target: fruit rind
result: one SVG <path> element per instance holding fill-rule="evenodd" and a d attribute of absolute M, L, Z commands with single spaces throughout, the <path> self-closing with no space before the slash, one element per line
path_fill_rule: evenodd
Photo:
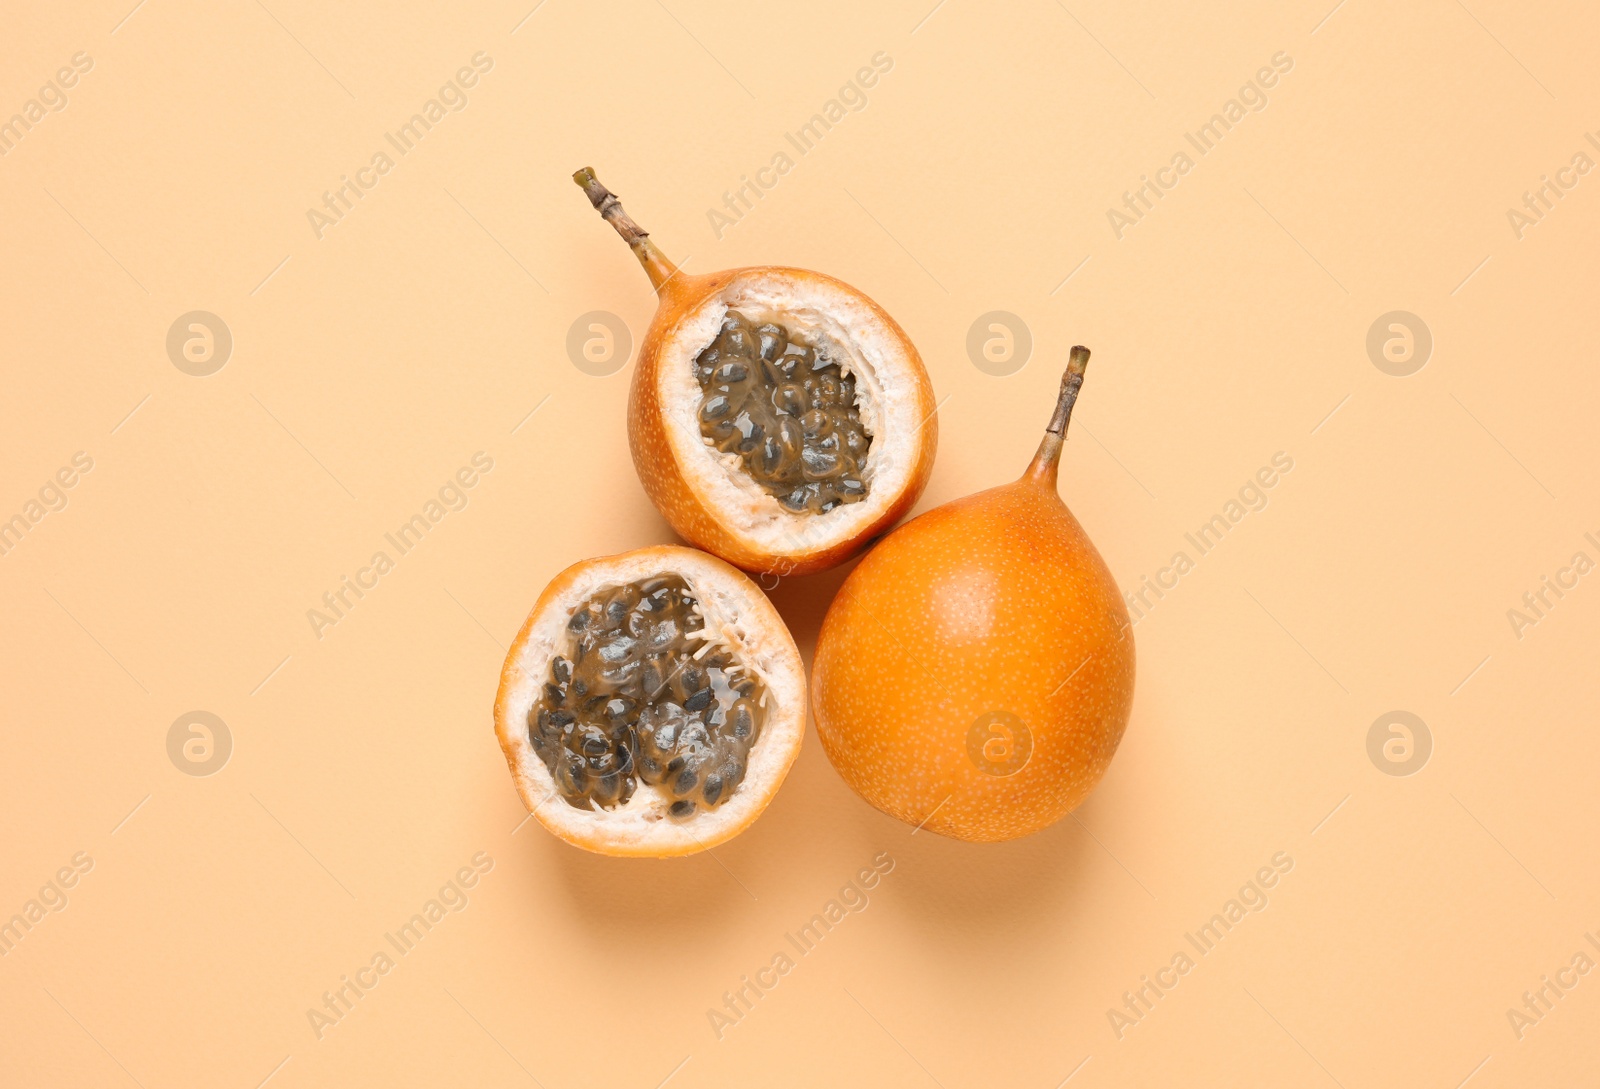
<path fill-rule="evenodd" d="M 799 653 L 781 618 L 761 590 L 742 573 L 715 557 L 681 546 L 662 545 L 580 562 L 557 575 L 539 597 L 507 654 L 494 707 L 495 731 L 523 804 L 549 831 L 573 845 L 612 856 L 665 857 L 695 853 L 723 843 L 752 823 L 774 796 L 797 755 L 805 732 L 806 684 Z M 526 720 L 539 692 L 552 655 L 560 651 L 571 610 L 601 589 L 665 573 L 680 574 L 695 592 L 709 630 L 715 630 L 766 683 L 769 699 L 766 722 L 750 756 L 744 783 L 728 800 L 683 822 L 667 817 L 654 789 L 642 785 L 627 804 L 612 810 L 579 810 L 565 803 L 547 767 L 533 751 Z"/>

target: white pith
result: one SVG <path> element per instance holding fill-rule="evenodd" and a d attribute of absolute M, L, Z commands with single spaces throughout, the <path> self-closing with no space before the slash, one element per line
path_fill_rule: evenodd
<path fill-rule="evenodd" d="M 905 339 L 863 296 L 839 284 L 778 269 L 760 269 L 739 276 L 677 323 L 661 347 L 657 394 L 665 416 L 667 439 L 673 457 L 702 506 L 725 514 L 727 529 L 754 551 L 784 555 L 812 551 L 855 536 L 876 521 L 905 491 L 918 461 L 919 434 L 927 411 Z M 757 323 L 774 321 L 819 347 L 856 381 L 858 412 L 871 441 L 861 473 L 867 496 L 822 514 L 788 511 L 745 472 L 738 455 L 719 451 L 701 435 L 698 412 L 704 393 L 694 375 L 694 359 L 715 339 L 724 316 L 731 308 Z"/>
<path fill-rule="evenodd" d="M 524 803 L 550 831 L 577 845 L 616 855 L 679 855 L 714 846 L 740 831 L 769 802 L 796 756 L 803 737 L 805 713 L 805 679 L 798 653 L 775 608 L 749 579 L 717 560 L 689 548 L 648 549 L 593 561 L 531 620 L 526 638 L 508 660 L 504 690 L 496 708 L 496 728 Z M 566 802 L 548 768 L 533 749 L 526 720 L 549 675 L 552 656 L 568 653 L 567 623 L 577 607 L 601 592 L 631 582 L 666 574 L 678 574 L 687 583 L 705 622 L 706 642 L 726 649 L 766 687 L 764 718 L 749 753 L 745 778 L 726 800 L 716 807 L 700 806 L 691 818 L 670 818 L 667 809 L 675 799 L 663 788 L 640 781 L 628 801 L 611 809 L 577 808 Z"/>

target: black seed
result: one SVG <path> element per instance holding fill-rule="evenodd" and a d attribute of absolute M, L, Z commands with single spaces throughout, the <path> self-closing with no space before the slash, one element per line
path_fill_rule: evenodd
<path fill-rule="evenodd" d="M 552 673 L 558 683 L 567 684 L 571 679 L 571 664 L 565 657 L 557 656 L 552 661 Z"/>
<path fill-rule="evenodd" d="M 703 404 L 700 411 L 701 419 L 709 422 L 719 420 L 728 415 L 732 410 L 731 400 L 726 395 L 717 394 L 706 399 Z"/>
<path fill-rule="evenodd" d="M 748 429 L 739 429 L 742 437 L 738 445 L 739 452 L 747 454 L 755 450 L 760 446 L 766 430 L 759 424 L 753 422 Z"/>
<path fill-rule="evenodd" d="M 783 450 L 776 439 L 769 437 L 764 440 L 761 450 L 759 464 L 762 472 L 769 476 L 776 473 L 782 461 Z"/>
<path fill-rule="evenodd" d="M 647 700 L 652 700 L 660 694 L 664 681 L 661 663 L 654 657 L 645 661 L 641 674 L 641 684 L 644 695 Z"/>
<path fill-rule="evenodd" d="M 620 600 L 614 600 L 606 606 L 604 614 L 607 624 L 612 627 L 619 627 L 626 618 L 629 610 L 627 604 Z"/>
<path fill-rule="evenodd" d="M 642 666 L 639 661 L 628 661 L 616 666 L 605 668 L 600 673 L 600 679 L 610 685 L 617 688 L 634 685 L 638 681 Z"/>
<path fill-rule="evenodd" d="M 684 800 L 680 800 L 673 803 L 669 809 L 670 816 L 681 818 L 688 816 L 693 813 L 695 807 L 692 801 Z"/>
<path fill-rule="evenodd" d="M 650 647 L 659 649 L 668 647 L 678 639 L 681 633 L 678 623 L 670 617 L 656 624 L 650 634 L 647 643 Z"/>
<path fill-rule="evenodd" d="M 728 361 L 716 368 L 713 379 L 720 385 L 731 385 L 745 381 L 749 376 L 749 368 L 740 362 Z"/>
<path fill-rule="evenodd" d="M 757 337 L 758 353 L 762 359 L 770 361 L 783 354 L 787 347 L 787 337 L 782 326 L 772 323 L 766 323 L 756 328 L 755 332 Z"/>
<path fill-rule="evenodd" d="M 685 700 L 683 706 L 685 710 L 693 712 L 703 711 L 711 705 L 714 694 L 711 688 L 707 687 L 699 690 Z"/>
<path fill-rule="evenodd" d="M 633 638 L 624 636 L 615 639 L 601 646 L 599 652 L 602 660 L 609 663 L 621 662 L 626 659 L 636 644 Z"/>
<path fill-rule="evenodd" d="M 802 451 L 801 459 L 807 479 L 822 479 L 835 474 L 839 469 L 839 456 L 818 448 L 808 447 Z"/>
<path fill-rule="evenodd" d="M 565 694 L 559 686 L 548 683 L 544 685 L 544 691 L 545 699 L 551 704 L 557 707 L 561 706 L 565 699 Z"/>
<path fill-rule="evenodd" d="M 575 632 L 579 632 L 585 629 L 589 623 L 591 618 L 588 610 L 579 610 L 573 614 L 567 625 L 569 631 Z"/>
<path fill-rule="evenodd" d="M 575 721 L 575 716 L 569 712 L 564 710 L 550 711 L 549 720 L 549 724 L 556 729 L 561 729 Z"/>
<path fill-rule="evenodd" d="M 680 795 L 688 793 L 694 789 L 698 781 L 698 769 L 692 768 L 685 768 L 677 777 L 672 786 L 673 792 Z"/>
<path fill-rule="evenodd" d="M 792 416 L 787 416 L 779 419 L 778 426 L 778 437 L 786 455 L 791 458 L 797 457 L 803 446 L 804 435 L 799 421 Z"/>
<path fill-rule="evenodd" d="M 723 782 L 719 775 L 713 774 L 706 779 L 702 790 L 702 794 L 707 805 L 716 805 L 723 791 Z"/>
<path fill-rule="evenodd" d="M 747 328 L 738 327 L 731 329 L 727 329 L 718 339 L 718 345 L 724 356 L 737 356 L 744 357 L 754 354 L 755 345 Z"/>
<path fill-rule="evenodd" d="M 587 769 L 579 757 L 569 754 L 558 766 L 556 775 L 559 787 L 569 796 L 581 794 L 586 790 L 588 777 Z"/>
<path fill-rule="evenodd" d="M 786 383 L 778 388 L 773 395 L 773 403 L 778 412 L 793 416 L 797 416 L 804 412 L 806 400 L 803 388 L 799 385 L 792 383 Z"/>

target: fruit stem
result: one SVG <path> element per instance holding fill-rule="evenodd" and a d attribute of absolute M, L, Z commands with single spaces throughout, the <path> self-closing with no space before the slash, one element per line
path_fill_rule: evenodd
<path fill-rule="evenodd" d="M 1071 349 L 1067 368 L 1062 380 L 1058 401 L 1041 443 L 1024 477 L 1055 490 L 1060 456 L 1070 418 L 1083 381 L 1090 354 L 1088 347 L 1077 345 Z"/>
<path fill-rule="evenodd" d="M 658 294 L 665 284 L 679 272 L 677 266 L 662 254 L 642 228 L 624 211 L 617 196 L 598 181 L 591 167 L 584 167 L 573 174 L 573 181 L 584 190 L 592 205 L 629 245 L 645 270 Z"/>

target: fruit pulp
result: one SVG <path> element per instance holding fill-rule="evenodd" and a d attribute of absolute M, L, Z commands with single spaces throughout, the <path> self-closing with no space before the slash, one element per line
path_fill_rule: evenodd
<path fill-rule="evenodd" d="M 715 340 L 695 359 L 695 373 L 703 392 L 699 413 L 701 435 L 719 450 L 739 456 L 743 470 L 789 511 L 821 514 L 865 497 L 868 487 L 862 471 L 872 441 L 857 407 L 855 380 L 828 356 L 825 346 L 810 344 L 775 321 L 756 324 L 732 309 L 724 317 Z"/>
<path fill-rule="evenodd" d="M 668 811 L 674 817 L 688 817 L 701 805 L 716 807 L 729 797 L 742 780 L 764 716 L 766 692 L 758 677 L 710 639 L 691 589 L 680 576 L 664 576 L 625 584 L 594 595 L 573 612 L 566 626 L 565 652 L 552 657 L 548 679 L 528 715 L 529 737 L 535 751 L 551 772 L 564 799 L 575 808 L 610 808 L 626 803 L 641 782 L 659 787 L 674 799 Z"/>

